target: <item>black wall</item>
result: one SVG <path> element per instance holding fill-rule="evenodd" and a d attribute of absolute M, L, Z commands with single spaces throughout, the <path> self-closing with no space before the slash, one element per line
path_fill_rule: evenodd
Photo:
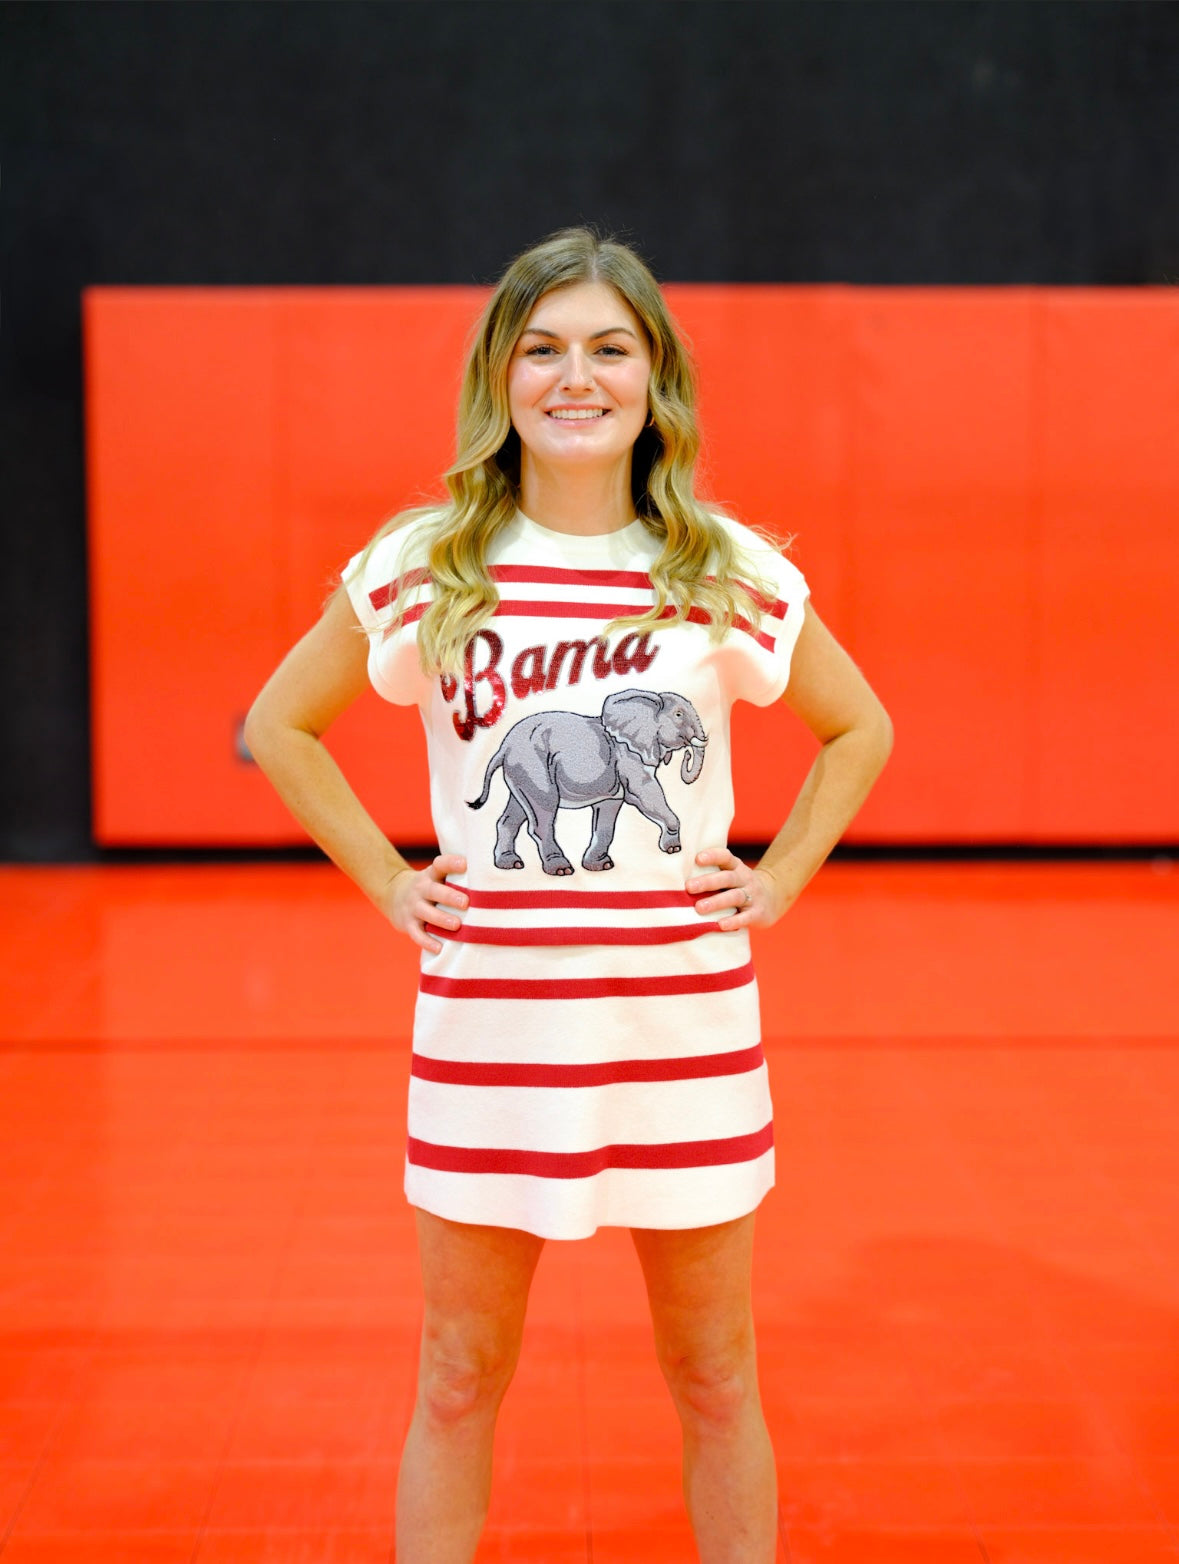
<path fill-rule="evenodd" d="M 87 284 L 360 284 L 490 281 L 515 250 L 563 223 L 591 219 L 631 236 L 665 279 L 953 284 L 1141 284 L 1179 281 L 1179 8 L 1176 4 L 927 0 L 923 3 L 715 3 L 711 0 L 596 3 L 162 3 L 152 4 L 7 4 L 0 7 L 3 518 L 0 522 L 0 855 L 29 860 L 89 855 L 85 538 L 79 292 Z"/>

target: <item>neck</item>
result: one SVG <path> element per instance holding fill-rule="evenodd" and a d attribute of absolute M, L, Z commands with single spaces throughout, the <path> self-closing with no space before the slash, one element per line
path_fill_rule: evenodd
<path fill-rule="evenodd" d="M 633 522 L 635 515 L 631 491 L 631 464 L 629 451 L 625 461 L 605 472 L 595 467 L 582 471 L 565 467 L 559 469 L 536 462 L 526 449 L 522 454 L 520 508 L 528 517 L 550 530 L 583 536 L 602 535 L 617 531 Z"/>

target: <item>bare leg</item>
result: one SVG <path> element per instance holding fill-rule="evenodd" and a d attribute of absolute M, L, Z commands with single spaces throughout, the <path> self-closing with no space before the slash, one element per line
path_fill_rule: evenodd
<path fill-rule="evenodd" d="M 682 1424 L 684 1493 L 702 1564 L 772 1564 L 776 1550 L 777 1494 L 773 1454 L 759 1398 L 750 1292 L 753 1214 L 734 1222 L 688 1231 L 632 1230 L 647 1286 L 659 1360 Z"/>
<path fill-rule="evenodd" d="M 471 1564 L 486 1514 L 490 1495 L 493 1438 L 498 1410 L 518 1360 L 529 1288 L 544 1240 L 515 1229 L 453 1223 L 420 1210 L 416 1211 L 425 1303 L 417 1399 L 398 1474 L 396 1549 L 397 1564 Z"/>

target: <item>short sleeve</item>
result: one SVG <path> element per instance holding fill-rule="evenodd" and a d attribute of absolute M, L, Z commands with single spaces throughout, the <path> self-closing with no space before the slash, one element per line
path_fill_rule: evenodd
<path fill-rule="evenodd" d="M 429 698 L 430 682 L 422 671 L 418 652 L 416 622 L 430 595 L 421 571 L 413 568 L 412 558 L 407 562 L 406 536 L 395 531 L 349 559 L 341 573 L 342 584 L 369 643 L 368 670 L 371 683 L 378 694 L 392 703 L 421 705 Z M 404 611 L 401 623 L 393 628 L 399 603 Z"/>
<path fill-rule="evenodd" d="M 734 630 L 726 639 L 731 649 L 730 671 L 733 697 L 759 705 L 769 705 L 781 697 L 787 688 L 794 649 L 803 625 L 809 588 L 801 571 L 763 539 L 744 527 L 734 527 L 735 539 L 766 594 L 759 623 Z"/>

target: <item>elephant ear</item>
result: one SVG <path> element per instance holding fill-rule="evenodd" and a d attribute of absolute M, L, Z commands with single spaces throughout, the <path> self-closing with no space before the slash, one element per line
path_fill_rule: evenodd
<path fill-rule="evenodd" d="M 606 698 L 603 704 L 601 719 L 605 729 L 616 741 L 636 752 L 645 764 L 658 765 L 662 757 L 657 730 L 657 720 L 662 708 L 661 698 L 656 692 L 634 689 L 614 693 Z"/>

